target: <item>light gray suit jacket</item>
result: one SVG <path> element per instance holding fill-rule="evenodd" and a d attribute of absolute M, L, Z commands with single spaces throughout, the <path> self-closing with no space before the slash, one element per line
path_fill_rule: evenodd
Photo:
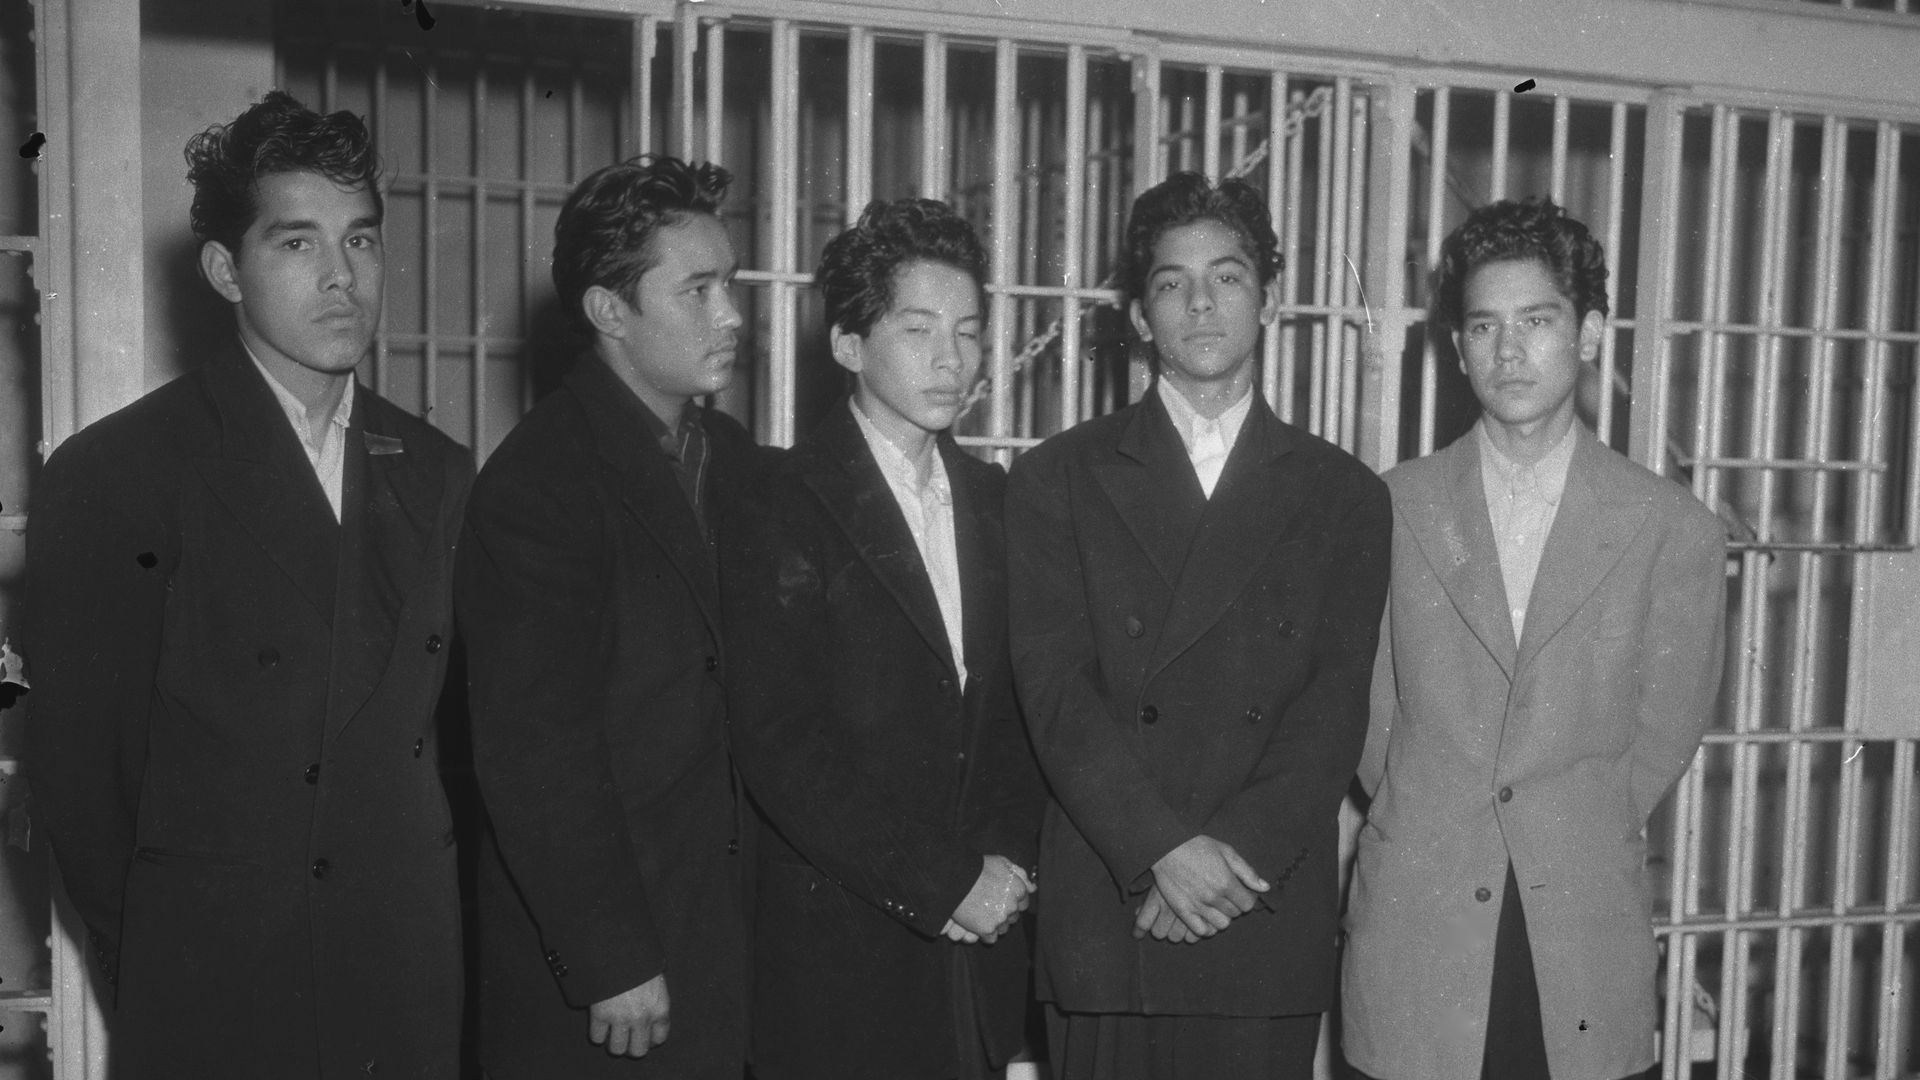
<path fill-rule="evenodd" d="M 1359 776 L 1373 800 L 1360 837 L 1348 913 L 1343 992 L 1346 1055 L 1363 1072 L 1392 1080 L 1473 1080 L 1480 1076 L 1496 928 L 1509 860 L 1517 877 L 1533 950 L 1548 1057 L 1555 1080 L 1614 1080 L 1653 1063 L 1656 960 L 1645 871 L 1647 818 L 1685 769 L 1710 718 L 1720 681 L 1725 621 L 1725 530 L 1683 487 L 1649 473 L 1576 426 L 1577 448 L 1516 643 L 1483 490 L 1476 436 L 1386 473 L 1395 508 L 1392 584 L 1374 679 L 1369 737 Z"/>

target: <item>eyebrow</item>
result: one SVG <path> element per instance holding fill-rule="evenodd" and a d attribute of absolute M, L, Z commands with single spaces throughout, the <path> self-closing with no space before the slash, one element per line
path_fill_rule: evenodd
<path fill-rule="evenodd" d="M 1206 268 L 1211 269 L 1227 264 L 1237 265 L 1245 269 L 1252 269 L 1252 264 L 1244 255 L 1233 253 L 1215 259 L 1208 263 Z M 1185 269 L 1185 264 L 1176 264 L 1168 263 L 1154 266 L 1149 273 L 1149 278 L 1167 271 L 1179 271 Z"/>
<path fill-rule="evenodd" d="M 318 222 L 306 219 L 276 221 L 265 227 L 262 231 L 263 236 L 270 237 L 287 233 L 310 231 L 318 231 L 321 227 Z M 372 216 L 364 216 L 351 220 L 347 231 L 354 231 L 379 228 L 383 225 L 380 218 Z"/>
<path fill-rule="evenodd" d="M 1544 311 L 1559 311 L 1571 308 L 1571 302 L 1564 300 L 1546 301 L 1529 305 L 1518 310 L 1518 314 L 1524 315 Z M 1498 316 L 1499 312 L 1495 309 L 1477 308 L 1468 310 L 1463 314 L 1468 319 Z"/>

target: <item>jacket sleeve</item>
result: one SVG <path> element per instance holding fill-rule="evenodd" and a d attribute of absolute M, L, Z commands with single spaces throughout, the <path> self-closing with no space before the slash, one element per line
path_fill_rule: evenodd
<path fill-rule="evenodd" d="M 1206 824 L 1205 833 L 1233 845 L 1275 888 L 1274 898 L 1295 866 L 1331 831 L 1360 759 L 1368 727 L 1369 692 L 1374 669 L 1381 616 L 1388 590 L 1391 510 L 1385 485 L 1368 473 L 1337 503 L 1339 516 L 1331 522 L 1326 562 L 1312 570 L 1325 583 L 1313 640 L 1311 669 L 1304 686 L 1285 707 L 1260 758 L 1241 789 L 1227 800 Z"/>
<path fill-rule="evenodd" d="M 567 977 L 558 980 L 569 1004 L 581 1008 L 641 985 L 664 971 L 664 955 L 614 776 L 605 730 L 609 665 L 609 545 L 593 492 L 571 478 L 510 471 L 482 476 L 472 494 L 456 565 L 455 604 L 467 654 L 475 774 L 502 857 L 554 962 L 566 965 Z"/>
<path fill-rule="evenodd" d="M 138 464 L 83 432 L 52 456 L 36 488 L 27 540 L 28 634 L 21 647 L 31 666 L 28 768 L 38 815 L 45 825 L 69 895 L 91 936 L 96 958 L 110 984 L 115 978 L 125 883 L 135 848 L 136 814 L 145 765 L 146 729 L 161 652 L 168 581 L 178 561 L 177 543 Z"/>
<path fill-rule="evenodd" d="M 1089 611 L 1089 584 L 1084 578 L 1071 486 L 1071 459 L 1056 446 L 1033 450 L 1016 462 L 1009 481 L 1006 511 L 1009 563 L 1009 605 L 1014 672 L 1034 749 L 1055 798 L 1106 865 L 1122 896 L 1146 889 L 1154 862 L 1200 832 L 1165 801 L 1103 699 L 1101 668 Z"/>
<path fill-rule="evenodd" d="M 1725 651 L 1726 536 L 1715 518 L 1702 513 L 1690 514 L 1656 554 L 1651 590 L 1652 604 L 1643 638 L 1648 649 L 1631 755 L 1630 786 L 1635 808 L 1644 822 L 1687 767 L 1711 718 L 1720 683 Z"/>
<path fill-rule="evenodd" d="M 831 617 L 833 604 L 813 509 L 790 476 L 775 472 L 739 501 L 722 531 L 722 599 L 727 632 L 730 743 L 747 790 L 777 831 L 821 873 L 896 919 L 930 937 L 937 936 L 982 873 L 982 854 L 971 850 L 950 825 L 930 818 L 922 809 L 889 805 L 882 787 L 860 773 L 839 749 L 835 734 Z"/>
<path fill-rule="evenodd" d="M 1393 722 L 1397 718 L 1398 700 L 1397 675 L 1395 671 L 1392 638 L 1392 597 L 1390 591 L 1384 606 L 1378 636 L 1378 645 L 1372 674 L 1367 734 L 1356 776 L 1362 789 L 1370 799 L 1374 796 L 1384 776 Z"/>

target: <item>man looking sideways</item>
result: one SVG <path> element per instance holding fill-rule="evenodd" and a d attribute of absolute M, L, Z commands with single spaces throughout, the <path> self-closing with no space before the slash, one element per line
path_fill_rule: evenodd
<path fill-rule="evenodd" d="M 1583 372 L 1599 351 L 1607 308 L 1605 252 L 1585 227 L 1550 202 L 1501 202 L 1477 210 L 1445 241 L 1435 278 L 1434 318 L 1450 335 L 1483 413 L 1475 428 L 1447 448 L 1387 472 L 1394 508 L 1392 592 L 1374 681 L 1371 728 L 1359 778 L 1371 798 L 1352 881 L 1343 1004 L 1346 1055 L 1356 1068 L 1386 1080 L 1614 1080 L 1647 1071 L 1653 1058 L 1655 953 L 1644 865 L 1646 820 L 1688 765 L 1711 715 L 1723 657 L 1725 534 L 1716 518 L 1681 488 L 1613 452 L 1577 421 L 1574 397 Z"/>
<path fill-rule="evenodd" d="M 1364 740 L 1366 691 L 1385 591 L 1390 512 L 1383 484 L 1350 455 L 1278 419 L 1253 387 L 1260 330 L 1277 316 L 1279 254 L 1263 197 L 1245 184 L 1182 173 L 1140 195 L 1127 225 L 1123 282 L 1134 327 L 1153 354 L 1159 379 L 1141 402 L 1058 435 L 1016 461 L 1007 508 L 1014 668 L 1036 751 L 1053 791 L 1042 834 L 1038 993 L 1047 1003 L 1052 1066 L 1059 1080 L 1304 1077 L 1310 1073 L 1321 1019 L 1334 991 L 1339 807 Z"/>
<path fill-rule="evenodd" d="M 754 450 L 740 424 L 697 403 L 731 383 L 740 316 L 729 294 L 736 258 L 717 211 L 730 177 L 719 167 L 658 156 L 614 164 L 588 176 L 567 199 L 556 223 L 553 274 L 561 305 L 590 343 L 558 390 L 534 408 L 491 456 L 476 483 L 456 578 L 456 605 L 468 648 L 475 770 L 493 831 L 479 862 L 481 1060 L 491 1077 L 663 1077 L 738 1080 L 743 1059 L 745 962 L 736 811 L 725 739 L 718 595 L 708 527 Z"/>

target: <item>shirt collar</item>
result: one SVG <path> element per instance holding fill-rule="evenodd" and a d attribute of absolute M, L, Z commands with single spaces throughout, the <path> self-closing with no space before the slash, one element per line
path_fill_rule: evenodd
<path fill-rule="evenodd" d="M 1551 505 L 1557 505 L 1563 493 L 1576 440 L 1574 433 L 1579 421 L 1570 424 L 1560 441 L 1532 466 L 1522 465 L 1502 452 L 1487 433 L 1487 423 L 1484 416 L 1475 424 L 1483 459 L 1494 474 L 1511 486 L 1521 473 L 1531 468 L 1543 501 Z"/>
<path fill-rule="evenodd" d="M 643 423 L 650 438 L 654 440 L 667 457 L 677 462 L 682 460 L 686 429 L 700 421 L 701 407 L 693 400 L 689 398 L 675 424 L 671 426 L 662 418 L 657 415 L 645 401 L 634 395 L 634 399 L 639 407 Z"/>
<path fill-rule="evenodd" d="M 1157 390 L 1173 424 L 1187 450 L 1191 454 L 1202 425 L 1210 422 L 1198 412 L 1182 393 L 1163 377 L 1156 381 Z M 1244 394 L 1217 417 L 1213 422 L 1218 424 L 1224 445 L 1230 450 L 1249 412 L 1254 395 L 1251 383 Z"/>
<path fill-rule="evenodd" d="M 242 338 L 242 348 L 262 376 L 303 443 L 311 442 L 310 410 L 269 371 Z M 329 421 L 333 427 L 345 430 L 349 428 L 354 401 L 357 380 L 350 373 L 341 397 Z"/>
<path fill-rule="evenodd" d="M 914 492 L 923 494 L 929 491 L 945 502 L 951 498 L 948 478 L 935 441 L 929 444 L 928 453 L 932 459 L 927 470 L 928 481 L 922 486 L 919 465 L 882 433 L 859 406 L 857 400 L 849 396 L 848 405 L 882 472 L 890 482 Z"/>

